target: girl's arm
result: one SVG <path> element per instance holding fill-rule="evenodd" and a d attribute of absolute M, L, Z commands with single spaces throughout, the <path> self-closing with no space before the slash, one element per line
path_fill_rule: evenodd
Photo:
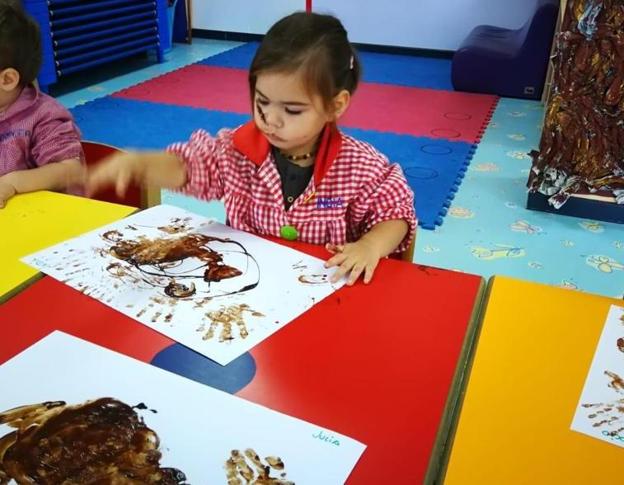
<path fill-rule="evenodd" d="M 334 255 L 326 262 L 325 267 L 339 267 L 332 276 L 331 281 L 335 282 L 349 273 L 347 284 L 352 285 L 363 274 L 364 283 L 369 283 L 380 259 L 392 253 L 406 236 L 409 228 L 408 223 L 404 220 L 387 220 L 377 224 L 368 232 L 361 237 L 358 241 L 344 245 L 335 245 L 329 244 L 325 247 Z"/>
<path fill-rule="evenodd" d="M 115 186 L 117 195 L 123 197 L 130 185 L 140 185 L 160 188 L 177 189 L 183 186 L 186 180 L 186 168 L 183 162 L 174 154 L 163 152 L 129 152 L 115 154 L 98 163 L 88 174 L 85 188 L 87 195 L 91 195 L 101 189 L 111 186 Z"/>
<path fill-rule="evenodd" d="M 394 252 L 407 235 L 409 224 L 404 220 L 401 219 L 397 220 L 387 220 L 374 225 L 371 230 L 362 236 L 359 241 L 365 243 L 373 248 L 376 255 L 378 255 L 378 259 L 385 257 Z"/>
<path fill-rule="evenodd" d="M 129 185 L 133 184 L 161 188 L 180 190 L 186 194 L 207 200 L 221 198 L 223 194 L 222 165 L 227 158 L 228 149 L 231 145 L 226 130 L 215 139 L 203 130 L 197 130 L 187 142 L 173 144 L 164 152 L 133 152 L 116 154 L 96 165 L 88 174 L 86 187 L 88 195 L 95 193 L 98 189 L 114 185 L 119 196 L 123 196 Z"/>
<path fill-rule="evenodd" d="M 327 244 L 327 248 L 333 255 L 326 263 L 326 267 L 338 267 L 332 278 L 334 282 L 347 275 L 347 284 L 351 285 L 363 274 L 365 284 L 370 282 L 380 259 L 394 252 L 405 251 L 414 237 L 417 223 L 413 206 L 413 195 L 399 166 L 388 164 L 386 159 L 380 159 L 377 164 L 371 166 L 370 170 L 375 175 L 362 187 L 358 196 L 351 205 L 347 213 L 347 222 L 350 227 L 357 228 L 357 241 L 339 246 Z"/>

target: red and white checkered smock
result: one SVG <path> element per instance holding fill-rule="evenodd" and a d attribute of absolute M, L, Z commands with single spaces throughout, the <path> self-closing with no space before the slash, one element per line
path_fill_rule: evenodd
<path fill-rule="evenodd" d="M 222 129 L 215 138 L 203 130 L 195 131 L 188 142 L 172 144 L 167 150 L 181 158 L 186 164 L 187 182 L 180 192 L 205 200 L 220 199 L 224 202 L 230 225 L 235 228 L 262 235 L 280 236 L 280 228 L 287 225 L 296 227 L 299 241 L 316 244 L 340 244 L 356 241 L 376 224 L 386 220 L 403 219 L 409 224 L 408 234 L 396 251 L 406 250 L 417 227 L 412 193 L 399 166 L 388 162 L 387 158 L 368 144 L 341 133 L 334 125 L 327 125 L 323 133 L 315 161 L 314 174 L 305 190 L 289 209 L 285 210 L 281 181 L 268 140 L 252 121 L 234 130 Z"/>

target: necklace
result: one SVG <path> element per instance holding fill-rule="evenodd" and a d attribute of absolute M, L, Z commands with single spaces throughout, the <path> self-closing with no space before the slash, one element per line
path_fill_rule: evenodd
<path fill-rule="evenodd" d="M 311 158 L 315 155 L 315 151 L 313 151 L 300 155 L 288 155 L 280 151 L 280 154 L 290 161 L 298 161 L 307 160 Z"/>

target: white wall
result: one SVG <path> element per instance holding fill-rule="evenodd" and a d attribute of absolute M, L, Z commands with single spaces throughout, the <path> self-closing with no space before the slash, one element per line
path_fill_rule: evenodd
<path fill-rule="evenodd" d="M 198 29 L 257 34 L 263 34 L 279 19 L 297 10 L 305 10 L 305 0 L 193 0 L 192 5 L 192 27 Z"/>
<path fill-rule="evenodd" d="M 445 50 L 456 50 L 473 27 L 482 24 L 487 24 L 510 28 L 520 27 L 530 16 L 536 4 L 536 0 L 350 0 L 312 0 L 313 11 L 324 13 L 332 13 L 340 18 L 348 31 L 351 42 Z"/>
<path fill-rule="evenodd" d="M 482 24 L 488 24 L 511 28 L 520 27 L 532 13 L 536 0 L 312 0 L 313 11 L 332 13 L 342 19 L 352 42 L 454 51 L 474 26 Z M 273 23 L 282 17 L 298 10 L 305 10 L 305 0 L 193 0 L 193 28 L 257 34 L 264 34 Z"/>

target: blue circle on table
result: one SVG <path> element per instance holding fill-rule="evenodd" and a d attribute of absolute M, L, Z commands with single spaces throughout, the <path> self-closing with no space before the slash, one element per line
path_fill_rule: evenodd
<path fill-rule="evenodd" d="M 408 167 L 403 170 L 407 178 L 408 177 L 418 179 L 432 179 L 438 177 L 439 173 L 435 170 L 427 167 L 415 166 Z"/>
<path fill-rule="evenodd" d="M 151 364 L 158 367 L 220 390 L 233 394 L 245 387 L 248 383 L 252 381 L 256 371 L 256 364 L 250 353 L 243 354 L 225 366 L 219 364 L 185 346 L 176 343 L 162 350 L 152 359 Z"/>
<path fill-rule="evenodd" d="M 421 146 L 421 150 L 425 153 L 435 155 L 446 155 L 452 153 L 452 148 L 442 145 L 430 144 Z"/>

